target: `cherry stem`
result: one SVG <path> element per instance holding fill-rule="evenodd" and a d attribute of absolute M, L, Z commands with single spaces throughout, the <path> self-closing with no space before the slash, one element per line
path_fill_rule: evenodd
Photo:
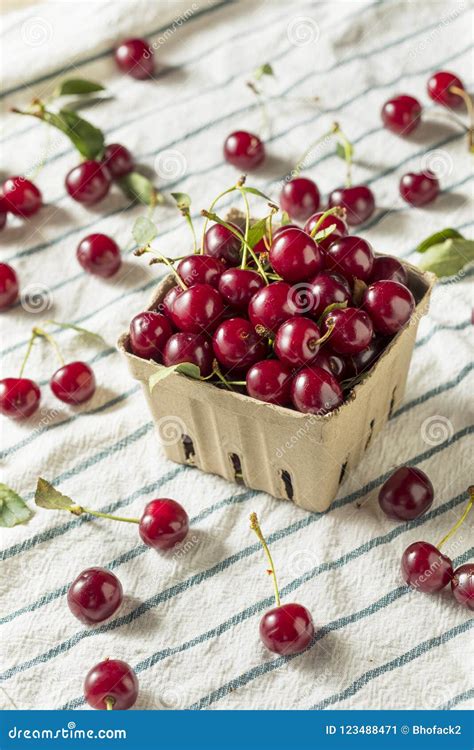
<path fill-rule="evenodd" d="M 469 94 L 463 89 L 457 86 L 451 86 L 449 89 L 450 92 L 461 97 L 465 104 L 469 118 L 470 126 L 468 130 L 468 139 L 469 149 L 471 152 L 474 151 L 474 108 L 472 100 Z"/>
<path fill-rule="evenodd" d="M 313 346 L 316 347 L 316 346 L 320 346 L 329 338 L 333 331 L 335 326 L 335 324 L 329 317 L 327 320 L 328 329 L 324 335 L 319 339 L 313 342 Z"/>
<path fill-rule="evenodd" d="M 242 259 L 241 268 L 244 269 L 247 263 L 247 255 L 248 239 L 250 224 L 250 209 L 248 199 L 245 191 L 243 188 L 243 183 L 241 184 L 238 183 L 238 189 L 242 196 L 244 202 L 245 208 L 245 229 L 244 238 L 245 242 L 243 251 L 242 255 Z"/>
<path fill-rule="evenodd" d="M 344 150 L 344 156 L 346 163 L 346 187 L 351 187 L 352 183 L 352 159 L 353 149 L 352 145 L 346 136 L 341 129 L 338 123 L 334 123 L 334 134 L 339 137 L 339 141 L 342 146 Z"/>
<path fill-rule="evenodd" d="M 202 211 L 201 214 L 213 220 L 226 228 L 240 240 L 244 246 L 244 250 L 247 249 L 257 266 L 262 277 L 268 286 L 269 282 L 265 271 L 257 256 L 240 231 L 227 222 L 223 221 L 217 214 L 206 211 Z"/>
<path fill-rule="evenodd" d="M 474 504 L 474 486 L 470 486 L 468 490 L 469 496 L 469 500 L 467 505 L 462 515 L 455 524 L 450 530 L 441 540 L 436 546 L 438 550 L 455 534 L 464 521 L 471 510 Z"/>
<path fill-rule="evenodd" d="M 267 137 L 271 137 L 271 120 L 268 114 L 267 105 L 266 100 L 262 93 L 251 80 L 246 83 L 248 87 L 256 97 L 260 109 L 261 119 L 261 132 L 266 133 Z"/>
<path fill-rule="evenodd" d="M 149 245 L 142 248 L 137 249 L 134 253 L 135 256 L 139 256 L 145 253 L 149 253 L 156 257 L 158 260 L 168 266 L 172 273 L 183 290 L 187 290 L 188 288 L 184 281 L 179 275 L 170 260 L 160 253 L 154 250 L 153 251 Z"/>
<path fill-rule="evenodd" d="M 55 351 L 58 358 L 62 367 L 65 363 L 65 361 L 61 351 L 56 341 L 53 336 L 44 330 L 38 327 L 34 327 L 32 330 L 33 335 L 38 336 L 43 338 L 52 346 Z"/>
<path fill-rule="evenodd" d="M 19 378 L 21 378 L 25 369 L 28 359 L 33 347 L 35 340 L 37 336 L 36 332 L 33 330 L 31 334 L 25 354 L 20 370 L 19 374 Z"/>
<path fill-rule="evenodd" d="M 250 527 L 256 534 L 263 548 L 266 555 L 273 580 L 275 596 L 276 606 L 280 607 L 280 597 L 276 575 L 274 563 L 269 549 L 260 527 L 256 513 L 251 513 L 250 518 Z"/>
<path fill-rule="evenodd" d="M 113 707 L 115 703 L 115 699 L 111 696 L 107 696 L 104 700 L 105 704 L 106 704 L 107 710 L 113 710 Z"/>
<path fill-rule="evenodd" d="M 233 185 L 232 187 L 220 193 L 212 202 L 209 207 L 208 212 L 201 212 L 201 214 L 205 216 L 206 220 L 204 223 L 201 242 L 201 246 L 200 253 L 204 254 L 205 235 L 210 217 L 206 215 L 212 213 L 212 212 L 217 203 L 221 198 L 237 189 L 237 185 Z"/>
<path fill-rule="evenodd" d="M 321 136 L 310 144 L 303 154 L 298 160 L 295 167 L 292 171 L 292 176 L 297 177 L 301 174 L 301 169 L 305 166 L 306 159 L 315 147 L 326 140 L 330 139 L 338 130 L 339 126 L 335 123 L 334 123 L 329 131 L 328 131 Z"/>
<path fill-rule="evenodd" d="M 197 238 L 193 222 L 190 213 L 189 209 L 182 209 L 182 213 L 190 229 L 192 235 L 193 241 L 193 253 L 196 254 L 198 253 L 198 249 Z"/>
<path fill-rule="evenodd" d="M 311 231 L 310 236 L 314 238 L 314 237 L 318 232 L 319 228 L 327 217 L 334 215 L 342 219 L 344 215 L 344 209 L 340 206 L 335 206 L 325 211 L 318 220 L 315 225 Z"/>
<path fill-rule="evenodd" d="M 136 518 L 125 517 L 117 516 L 89 509 L 82 506 L 71 506 L 67 509 L 75 515 L 81 515 L 82 513 L 86 513 L 100 518 L 104 518 L 116 521 L 123 522 L 138 524 L 140 523 L 140 519 Z"/>
<path fill-rule="evenodd" d="M 219 368 L 217 364 L 218 363 L 214 363 L 213 372 L 212 374 L 218 377 L 218 378 L 228 389 L 232 391 L 231 383 L 224 377 Z"/>

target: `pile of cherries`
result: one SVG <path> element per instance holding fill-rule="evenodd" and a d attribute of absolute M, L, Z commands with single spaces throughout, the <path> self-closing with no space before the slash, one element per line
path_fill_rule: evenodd
<path fill-rule="evenodd" d="M 136 355 L 171 367 L 184 362 L 198 365 L 202 379 L 216 379 L 219 384 L 238 389 L 259 400 L 309 413 L 325 414 L 343 404 L 344 394 L 377 359 L 390 339 L 408 323 L 415 307 L 415 300 L 407 285 L 407 270 L 396 258 L 388 256 L 375 257 L 370 244 L 360 237 L 348 235 L 347 226 L 338 209 L 332 209 L 332 214 L 315 213 L 302 228 L 289 224 L 268 233 L 246 254 L 244 230 L 233 223 L 215 223 L 205 231 L 202 252 L 182 258 L 174 270 L 178 283 L 165 296 L 157 311 L 142 312 L 133 318 L 130 327 L 130 350 Z M 319 241 L 312 238 L 319 231 Z"/>

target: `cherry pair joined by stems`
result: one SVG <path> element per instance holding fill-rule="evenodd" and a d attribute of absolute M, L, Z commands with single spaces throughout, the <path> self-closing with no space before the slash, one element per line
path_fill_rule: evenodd
<path fill-rule="evenodd" d="M 299 654 L 311 645 L 315 631 L 311 614 L 304 606 L 296 603 L 281 604 L 274 563 L 269 549 L 260 527 L 256 513 L 251 513 L 250 518 L 250 527 L 255 533 L 264 550 L 269 566 L 268 572 L 273 579 L 276 607 L 266 612 L 261 619 L 259 629 L 261 642 L 271 651 L 283 655 Z"/>
<path fill-rule="evenodd" d="M 19 284 L 17 275 L 14 269 L 9 265 L 5 263 L 0 263 L 0 310 L 4 310 L 12 306 L 18 297 L 19 289 Z"/>
<path fill-rule="evenodd" d="M 138 680 L 134 671 L 125 661 L 114 659 L 107 659 L 95 665 L 87 674 L 84 684 L 84 696 L 87 702 L 92 708 L 102 710 L 125 710 L 131 708 L 137 700 L 139 687 Z"/>
<path fill-rule="evenodd" d="M 152 48 L 146 40 L 141 38 L 130 38 L 122 41 L 115 51 L 115 61 L 121 72 L 125 73 L 138 80 L 145 80 L 151 77 L 154 71 L 154 52 Z"/>

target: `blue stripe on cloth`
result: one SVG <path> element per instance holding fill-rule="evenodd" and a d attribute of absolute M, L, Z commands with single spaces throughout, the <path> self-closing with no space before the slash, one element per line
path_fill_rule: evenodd
<path fill-rule="evenodd" d="M 437 710 L 449 710 L 453 708 L 460 703 L 470 699 L 474 697 L 474 689 L 470 689 L 454 697 L 445 703 L 439 706 Z"/>

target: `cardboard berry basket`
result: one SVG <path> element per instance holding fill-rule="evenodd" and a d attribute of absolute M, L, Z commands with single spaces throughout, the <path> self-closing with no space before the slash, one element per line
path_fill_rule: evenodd
<path fill-rule="evenodd" d="M 158 382 L 151 393 L 148 385 L 149 377 L 162 368 L 158 363 L 139 358 L 130 352 L 128 333 L 123 334 L 118 341 L 118 347 L 126 361 L 133 378 L 140 381 L 167 457 L 177 463 L 191 465 L 254 489 L 266 492 L 278 498 L 290 499 L 302 508 L 312 511 L 325 511 L 335 497 L 342 482 L 356 466 L 376 436 L 403 399 L 410 362 L 420 318 L 426 313 L 435 277 L 405 262 L 408 273 L 409 286 L 415 296 L 416 306 L 409 324 L 394 337 L 375 364 L 352 390 L 341 407 L 323 416 L 304 414 L 291 409 L 265 403 L 244 395 L 175 373 Z M 171 274 L 159 283 L 147 310 L 158 310 L 165 295 L 176 282 Z"/>

